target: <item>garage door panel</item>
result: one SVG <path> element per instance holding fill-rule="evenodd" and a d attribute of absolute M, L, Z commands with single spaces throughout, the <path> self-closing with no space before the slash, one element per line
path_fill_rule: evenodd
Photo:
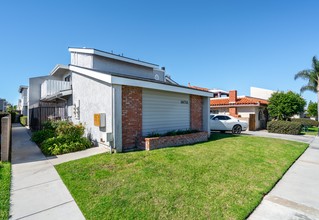
<path fill-rule="evenodd" d="M 185 94 L 176 93 L 153 90 L 143 89 L 143 104 L 142 112 L 143 110 L 142 119 L 143 120 L 142 125 L 143 135 L 146 135 L 152 132 L 164 133 L 168 131 L 180 129 L 189 129 L 190 125 L 190 120 L 189 95 Z"/>

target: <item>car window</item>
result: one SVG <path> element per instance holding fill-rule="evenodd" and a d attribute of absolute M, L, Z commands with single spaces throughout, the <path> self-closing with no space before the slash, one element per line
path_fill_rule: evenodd
<path fill-rule="evenodd" d="M 217 118 L 219 120 L 224 120 L 224 116 L 217 116 L 214 118 Z"/>
<path fill-rule="evenodd" d="M 210 119 L 213 120 L 214 116 L 215 115 L 210 115 Z"/>
<path fill-rule="evenodd" d="M 231 118 L 227 116 L 224 116 L 224 120 L 230 120 Z"/>

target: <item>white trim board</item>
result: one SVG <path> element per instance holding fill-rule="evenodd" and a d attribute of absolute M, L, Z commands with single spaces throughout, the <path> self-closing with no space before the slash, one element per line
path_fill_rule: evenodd
<path fill-rule="evenodd" d="M 84 68 L 79 67 L 70 65 L 69 67 L 70 71 L 76 72 L 89 77 L 93 78 L 112 84 L 131 86 L 139 87 L 158 90 L 174 92 L 188 94 L 201 96 L 208 97 L 213 97 L 213 93 L 197 90 L 183 87 L 175 85 L 171 85 L 153 82 L 135 79 L 133 79 L 117 76 L 113 76 L 109 74 L 100 72 L 95 70 L 91 70 Z"/>
<path fill-rule="evenodd" d="M 97 50 L 90 48 L 68 48 L 69 52 L 78 53 L 91 54 L 109 58 L 122 61 L 125 62 L 134 64 L 151 68 L 155 69 L 159 69 L 159 67 L 158 65 L 145 62 L 137 60 L 132 59 L 118 55 L 105 52 L 98 50 Z"/>

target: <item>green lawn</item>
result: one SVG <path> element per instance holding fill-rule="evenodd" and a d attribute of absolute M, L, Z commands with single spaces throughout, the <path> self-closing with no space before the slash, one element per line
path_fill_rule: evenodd
<path fill-rule="evenodd" d="M 0 160 L 0 219 L 9 219 L 9 215 L 10 197 L 10 192 L 11 174 L 11 164 L 9 163 L 2 163 Z"/>
<path fill-rule="evenodd" d="M 91 157 L 58 165 L 56 168 L 87 219 L 245 219 L 260 202 L 265 194 L 271 190 L 274 185 L 297 158 L 303 153 L 307 146 L 301 143 L 281 140 L 247 136 L 234 136 L 230 134 L 214 134 L 212 139 L 208 142 L 194 145 L 156 150 L 148 152 L 144 151 L 110 155 L 106 154 Z"/>
<path fill-rule="evenodd" d="M 312 135 L 317 136 L 318 132 L 318 127 L 309 127 L 307 131 L 302 131 L 301 134 L 308 135 Z"/>

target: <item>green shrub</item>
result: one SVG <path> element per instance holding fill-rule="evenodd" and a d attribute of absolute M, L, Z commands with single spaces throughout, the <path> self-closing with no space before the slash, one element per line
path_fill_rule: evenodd
<path fill-rule="evenodd" d="M 90 141 L 86 138 L 82 137 L 76 140 L 72 140 L 67 138 L 64 136 L 60 136 L 56 137 L 53 137 L 46 140 L 40 145 L 40 147 L 43 153 L 47 155 L 56 155 L 68 153 L 83 150 L 88 148 L 92 146 L 91 145 Z"/>
<path fill-rule="evenodd" d="M 17 113 L 13 111 L 14 112 L 10 112 L 11 116 L 11 123 L 15 123 L 16 121 L 16 119 Z"/>
<path fill-rule="evenodd" d="M 33 141 L 39 145 L 46 140 L 55 136 L 55 132 L 53 130 L 43 129 L 45 130 L 41 130 L 33 133 L 31 139 Z"/>
<path fill-rule="evenodd" d="M 146 137 L 157 137 L 172 136 L 188 134 L 199 132 L 198 130 L 190 129 L 183 130 L 179 129 L 181 130 L 175 130 L 169 131 L 165 133 L 161 134 L 156 132 L 152 132 L 147 135 Z"/>
<path fill-rule="evenodd" d="M 55 131 L 57 128 L 59 124 L 60 123 L 63 121 L 47 121 L 43 123 L 42 126 L 44 130 L 50 130 Z"/>
<path fill-rule="evenodd" d="M 291 119 L 292 122 L 298 122 L 302 124 L 304 126 L 310 127 L 314 126 L 312 127 L 317 127 L 319 126 L 319 122 L 311 119 L 305 118 L 298 118 L 294 119 Z"/>
<path fill-rule="evenodd" d="M 56 134 L 59 136 L 64 135 L 73 140 L 81 138 L 84 134 L 84 129 L 85 129 L 83 125 L 82 124 L 76 125 L 71 124 L 73 123 L 66 122 L 62 121 L 64 122 L 59 123 L 57 128 L 56 129 Z"/>
<path fill-rule="evenodd" d="M 302 128 L 302 124 L 298 122 L 282 121 L 271 121 L 267 123 L 267 129 L 269 133 L 273 133 L 288 134 L 296 135 L 300 134 Z"/>
<path fill-rule="evenodd" d="M 57 121 L 55 122 L 51 121 L 46 122 L 42 125 L 44 129 L 33 134 L 32 139 L 35 142 L 39 144 L 41 149 L 44 154 L 49 155 L 55 155 L 73 152 L 86 149 L 92 146 L 91 142 L 86 138 L 83 137 L 84 133 L 84 126 L 80 124 L 75 126 L 72 122 L 64 121 Z"/>
<path fill-rule="evenodd" d="M 27 124 L 27 116 L 21 116 L 20 119 L 20 123 L 24 126 L 28 125 Z"/>

